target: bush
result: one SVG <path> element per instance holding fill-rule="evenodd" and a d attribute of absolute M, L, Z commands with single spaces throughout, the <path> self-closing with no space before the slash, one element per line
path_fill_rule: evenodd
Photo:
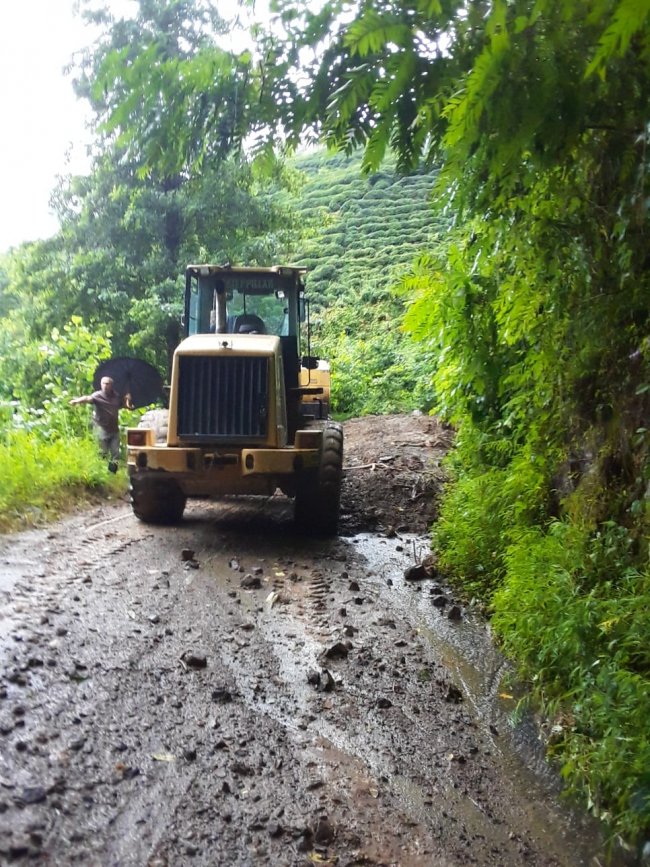
<path fill-rule="evenodd" d="M 7 530 L 19 525 L 55 515 L 70 506 L 86 492 L 106 486 L 120 488 L 123 483 L 108 474 L 106 462 L 98 453 L 97 445 L 89 430 L 89 412 L 69 407 L 69 398 L 92 391 L 93 373 L 99 361 L 110 356 L 110 344 L 107 335 L 91 333 L 79 317 L 74 317 L 61 331 L 53 329 L 48 342 L 21 345 L 21 329 L 7 329 L 3 334 L 5 341 L 12 341 L 11 350 L 0 360 L 0 369 L 7 399 L 0 403 L 0 530 Z"/>
<path fill-rule="evenodd" d="M 464 423 L 458 431 L 455 450 L 450 453 L 446 461 L 450 474 L 450 481 L 441 506 L 439 518 L 432 530 L 434 548 L 438 551 L 440 567 L 458 580 L 467 596 L 477 595 L 489 609 L 492 594 L 499 586 L 505 575 L 507 551 L 514 535 L 545 519 L 549 487 L 556 451 L 547 446 L 547 454 L 540 454 L 528 444 L 515 449 L 512 443 L 504 438 L 479 433 L 473 425 Z"/>
<path fill-rule="evenodd" d="M 634 565 L 639 556 L 626 529 L 610 521 L 594 532 L 567 522 L 556 522 L 545 532 L 537 528 L 520 532 L 506 552 L 504 585 L 494 594 L 492 624 L 507 653 L 518 661 L 521 674 L 532 686 L 533 694 L 551 720 L 551 751 L 559 757 L 570 791 L 581 793 L 594 813 L 614 822 L 622 835 L 631 840 L 643 840 L 650 830 L 650 646 L 650 569 Z"/>
<path fill-rule="evenodd" d="M 112 486 L 120 487 L 123 483 L 108 474 L 105 460 L 99 455 L 96 442 L 90 435 L 84 438 L 44 440 L 35 432 L 22 429 L 6 432 L 0 445 L 0 531 L 6 531 L 26 523 L 30 524 L 55 516 L 75 503 L 85 492 Z"/>
<path fill-rule="evenodd" d="M 433 531 L 433 545 L 440 553 L 439 563 L 442 570 L 455 576 L 462 584 L 464 592 L 488 601 L 492 592 L 502 580 L 505 570 L 503 545 L 513 518 L 513 511 L 505 492 L 507 472 L 503 470 L 490 470 L 471 475 L 464 475 L 449 486 L 442 504 L 440 515 Z"/>

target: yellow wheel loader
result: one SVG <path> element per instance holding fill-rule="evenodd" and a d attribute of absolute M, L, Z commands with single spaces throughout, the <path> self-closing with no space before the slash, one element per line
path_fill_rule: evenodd
<path fill-rule="evenodd" d="M 300 527 L 326 535 L 337 532 L 342 475 L 343 437 L 341 426 L 329 420 L 330 383 L 329 366 L 309 353 L 309 330 L 307 321 L 307 353 L 302 354 L 301 325 L 308 320 L 303 279 L 306 269 L 279 266 L 263 268 L 191 264 L 186 270 L 184 326 L 186 335 L 174 353 L 165 440 L 160 442 L 153 427 L 130 428 L 127 432 L 127 456 L 133 512 L 142 522 L 169 523 L 181 520 L 188 496 L 202 498 L 232 494 L 270 496 L 278 489 L 295 499 L 295 520 Z"/>

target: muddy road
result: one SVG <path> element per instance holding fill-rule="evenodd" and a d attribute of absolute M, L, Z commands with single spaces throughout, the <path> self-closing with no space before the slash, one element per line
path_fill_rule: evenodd
<path fill-rule="evenodd" d="M 493 647 L 485 625 L 432 576 L 413 581 L 404 573 L 428 554 L 424 530 L 434 511 L 441 480 L 439 462 L 450 436 L 430 419 L 398 417 L 381 421 L 381 434 L 367 421 L 346 424 L 346 474 L 342 536 L 324 542 L 294 535 L 290 504 L 282 497 L 189 504 L 183 524 L 171 529 L 142 525 L 124 501 L 101 505 L 51 526 L 0 539 L 0 862 L 16 864 L 149 865 L 422 865 L 597 865 L 605 861 L 597 827 L 561 802 L 556 775 L 544 764 L 532 725 L 509 721 L 515 703 L 504 686 L 505 663 Z"/>

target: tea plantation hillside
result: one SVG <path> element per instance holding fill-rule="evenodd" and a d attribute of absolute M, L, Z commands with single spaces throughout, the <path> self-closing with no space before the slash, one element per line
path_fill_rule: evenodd
<path fill-rule="evenodd" d="M 395 173 L 394 164 L 388 163 L 383 170 L 368 176 L 361 173 L 361 155 L 351 157 L 320 151 L 297 157 L 294 165 L 305 177 L 298 204 L 306 222 L 313 226 L 314 234 L 297 254 L 297 263 L 309 268 L 309 289 L 313 298 L 331 301 L 351 292 L 356 296 L 361 289 L 369 302 L 374 292 L 379 295 L 397 281 L 401 271 L 431 242 L 436 228 L 428 201 L 436 177 L 431 172 L 402 176 Z"/>
<path fill-rule="evenodd" d="M 400 328 L 405 301 L 394 289 L 417 255 L 433 245 L 440 228 L 428 203 L 436 175 L 422 172 L 404 177 L 396 173 L 390 161 L 381 172 L 367 176 L 361 172 L 361 158 L 319 151 L 296 157 L 293 164 L 302 180 L 294 205 L 304 217 L 306 234 L 291 260 L 308 268 L 307 283 L 311 299 L 314 341 L 318 351 L 331 359 L 334 373 L 334 410 L 340 415 L 430 408 L 432 399 L 426 353 L 410 344 Z"/>

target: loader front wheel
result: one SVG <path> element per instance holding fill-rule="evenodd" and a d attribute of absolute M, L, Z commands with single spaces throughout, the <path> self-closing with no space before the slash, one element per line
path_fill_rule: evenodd
<path fill-rule="evenodd" d="M 133 474 L 130 479 L 130 491 L 133 513 L 137 518 L 145 523 L 164 524 L 173 524 L 181 520 L 186 504 L 186 497 L 174 479 L 166 478 L 164 473 L 152 472 Z"/>
<path fill-rule="evenodd" d="M 321 535 L 335 535 L 338 526 L 343 469 L 343 434 L 342 427 L 336 423 L 328 422 L 323 431 L 322 444 L 319 467 L 315 470 L 305 472 L 299 480 L 295 500 L 295 522 L 301 530 Z"/>

